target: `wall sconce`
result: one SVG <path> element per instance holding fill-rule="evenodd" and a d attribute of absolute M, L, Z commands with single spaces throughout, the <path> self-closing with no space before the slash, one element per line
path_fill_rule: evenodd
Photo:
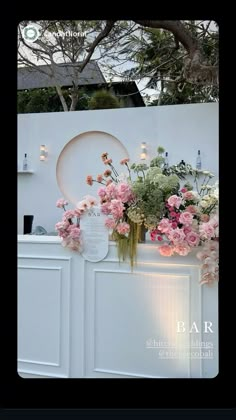
<path fill-rule="evenodd" d="M 146 142 L 142 142 L 141 145 L 141 150 L 140 159 L 142 160 L 146 160 L 147 158 L 147 147 Z"/>
<path fill-rule="evenodd" d="M 40 161 L 45 161 L 48 154 L 47 150 L 45 145 L 41 145 L 40 148 Z"/>

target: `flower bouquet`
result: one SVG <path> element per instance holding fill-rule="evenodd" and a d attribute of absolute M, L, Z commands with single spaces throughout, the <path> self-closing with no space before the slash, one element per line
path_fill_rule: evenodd
<path fill-rule="evenodd" d="M 158 252 L 163 256 L 169 257 L 176 254 L 185 256 L 198 247 L 202 246 L 202 250 L 196 254 L 202 263 L 202 271 L 201 284 L 211 284 L 218 279 L 218 183 L 210 185 L 211 179 L 215 176 L 208 171 L 199 171 L 183 161 L 176 165 L 170 166 L 166 165 L 163 148 L 159 146 L 157 156 L 151 160 L 149 167 L 146 163 L 129 164 L 129 158 L 125 158 L 120 161 L 121 166 L 126 167 L 126 173 L 119 174 L 107 152 L 103 153 L 101 157 L 106 169 L 95 177 L 88 175 L 86 179 L 87 184 L 91 186 L 95 182 L 101 185 L 97 193 L 99 198 L 101 210 L 107 217 L 105 224 L 109 231 L 112 238 L 117 244 L 119 260 L 129 258 L 132 268 L 135 262 L 137 253 L 137 246 L 143 229 L 149 231 L 151 240 L 156 243 Z M 56 224 L 56 230 L 63 239 L 62 244 L 80 252 L 82 247 L 80 234 L 79 221 L 81 215 L 97 201 L 94 197 L 87 196 L 77 205 L 75 210 L 65 211 L 62 221 Z M 65 203 L 60 199 L 57 207 L 63 207 Z M 196 189 L 194 189 L 190 182 L 191 178 Z"/>

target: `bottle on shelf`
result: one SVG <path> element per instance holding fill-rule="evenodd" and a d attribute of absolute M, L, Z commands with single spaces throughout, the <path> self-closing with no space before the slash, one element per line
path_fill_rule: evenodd
<path fill-rule="evenodd" d="M 196 160 L 196 169 L 200 170 L 202 165 L 201 164 L 201 159 L 200 150 L 198 150 L 198 152 Z"/>
<path fill-rule="evenodd" d="M 164 168 L 168 168 L 169 167 L 168 152 L 166 152 L 165 155 Z"/>
<path fill-rule="evenodd" d="M 23 171 L 27 171 L 28 169 L 28 163 L 27 154 L 25 153 L 23 161 Z"/>

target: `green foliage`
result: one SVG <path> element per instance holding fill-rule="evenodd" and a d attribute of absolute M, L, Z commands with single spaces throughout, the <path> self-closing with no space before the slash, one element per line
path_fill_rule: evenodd
<path fill-rule="evenodd" d="M 60 100 L 55 88 L 46 88 L 44 89 L 36 89 L 24 91 L 18 91 L 17 96 L 17 109 L 18 113 L 30 113 L 53 112 L 57 112 L 64 111 Z M 88 100 L 89 96 L 87 95 L 84 89 L 79 89 L 79 98 L 78 102 L 76 106 L 76 110 L 84 110 L 88 109 Z M 71 90 L 67 89 L 62 90 L 65 99 L 69 108 L 70 105 L 70 91 Z"/>
<path fill-rule="evenodd" d="M 151 106 L 208 102 L 218 101 L 219 97 L 219 91 L 217 86 L 209 82 L 191 82 L 187 81 L 184 69 L 186 57 L 186 51 L 181 43 L 176 43 L 176 40 L 171 32 L 158 29 L 146 28 L 142 30 L 142 36 L 136 36 L 136 34 L 131 34 L 129 38 L 129 43 L 126 44 L 125 49 L 128 54 L 130 59 L 136 63 L 135 67 L 130 69 L 125 72 L 126 76 L 131 77 L 143 77 L 148 76 L 149 80 L 146 87 L 161 90 L 159 99 L 156 99 L 147 105 Z M 186 29 L 199 43 L 204 62 L 208 66 L 213 66 L 217 65 L 218 61 L 219 37 L 217 28 L 212 31 L 206 30 L 206 22 L 204 27 L 197 21 L 182 21 Z"/>
<path fill-rule="evenodd" d="M 101 109 L 120 108 L 120 104 L 118 99 L 113 95 L 106 90 L 105 89 L 101 89 L 93 94 L 89 102 L 88 106 L 90 110 L 99 109 Z"/>

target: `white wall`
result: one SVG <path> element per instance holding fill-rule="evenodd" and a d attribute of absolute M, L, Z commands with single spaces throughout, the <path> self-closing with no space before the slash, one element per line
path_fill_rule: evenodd
<path fill-rule="evenodd" d="M 127 151 L 132 161 L 137 161 L 139 154 L 140 143 L 146 140 L 151 157 L 155 155 L 156 147 L 161 144 L 168 151 L 170 164 L 178 163 L 182 159 L 194 165 L 198 148 L 201 152 L 203 167 L 215 173 L 217 179 L 218 169 L 218 103 L 198 104 L 139 108 L 72 112 L 29 114 L 18 115 L 18 164 L 22 166 L 24 153 L 28 154 L 31 168 L 35 171 L 34 174 L 18 174 L 18 233 L 23 233 L 23 214 L 34 214 L 34 226 L 41 225 L 49 232 L 54 230 L 54 226 L 61 216 L 61 211 L 55 207 L 56 200 L 61 197 L 62 193 L 57 185 L 56 168 L 58 158 L 65 145 L 76 136 L 88 131 L 103 131 L 117 138 Z M 87 186 L 84 179 L 87 174 L 97 175 L 103 168 L 100 158 L 101 153 L 105 151 L 102 137 L 96 148 L 88 148 L 87 154 L 83 158 L 86 163 L 86 173 L 83 177 L 77 177 L 77 165 L 74 160 L 72 165 L 67 161 L 68 171 L 70 168 L 70 184 L 78 194 L 78 200 L 85 194 L 94 194 L 97 188 Z M 47 162 L 39 162 L 39 149 L 41 144 L 45 144 L 48 148 L 49 153 Z M 122 146 L 113 158 L 117 164 L 123 156 Z M 109 152 L 116 150 L 111 141 Z"/>

